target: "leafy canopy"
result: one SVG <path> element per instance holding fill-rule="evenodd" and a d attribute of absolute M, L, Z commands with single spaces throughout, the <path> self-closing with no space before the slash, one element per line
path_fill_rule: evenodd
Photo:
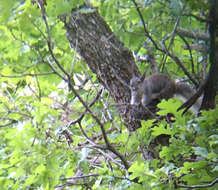
<path fill-rule="evenodd" d="M 0 2 L 0 112 L 0 189 L 53 189 L 58 186 L 63 188 L 75 184 L 71 189 L 85 189 L 85 187 L 95 189 L 172 189 L 176 188 L 175 184 L 200 185 L 212 182 L 218 174 L 217 160 L 218 148 L 218 139 L 217 128 L 218 110 L 205 111 L 197 118 L 189 113 L 184 116 L 175 110 L 182 104 L 174 99 L 163 101 L 158 105 L 161 109 L 158 115 L 174 114 L 173 122 L 168 124 L 165 120 L 153 122 L 155 120 L 142 121 L 142 127 L 135 132 L 129 133 L 113 105 L 113 101 L 105 89 L 101 94 L 101 98 L 97 100 L 91 110 L 101 119 L 108 134 L 108 139 L 121 154 L 125 155 L 125 159 L 130 163 L 129 175 L 123 168 L 119 159 L 105 149 L 98 149 L 98 145 L 105 145 L 98 125 L 90 114 L 86 113 L 80 122 L 70 125 L 77 118 L 86 110 L 81 103 L 69 89 L 66 78 L 67 73 L 80 96 L 88 103 L 95 98 L 102 86 L 96 79 L 96 77 L 70 45 L 66 37 L 66 32 L 58 16 L 62 14 L 70 14 L 71 10 L 82 5 L 86 0 L 47 0 L 45 7 L 47 26 L 37 1 L 29 1 L 5 0 Z M 176 19 L 179 18 L 179 25 L 189 30 L 205 30 L 205 25 L 190 15 L 195 14 L 208 13 L 208 2 L 203 0 L 183 1 L 176 0 L 170 1 L 138 1 L 138 3 L 146 25 L 155 41 L 160 42 L 174 30 Z M 148 40 L 143 29 L 143 24 L 132 0 L 116 0 L 104 1 L 92 0 L 91 2 L 122 42 L 138 55 L 145 56 L 147 51 L 143 43 Z M 190 61 L 190 52 L 183 48 L 184 40 L 176 35 L 173 41 L 172 50 L 182 61 L 190 73 L 197 74 L 207 69 L 207 60 L 204 65 L 200 62 L 205 58 L 203 53 L 198 51 L 192 51 L 193 62 Z M 160 68 L 167 62 L 166 71 L 174 76 L 184 77 L 183 71 L 168 57 L 164 58 L 161 52 L 151 46 Z M 156 138 L 161 135 L 169 135 L 169 146 L 160 145 L 153 147 L 152 145 Z M 141 71 L 150 70 L 149 64 L 138 61 L 137 65 Z M 86 178 L 77 179 L 72 177 L 79 175 L 81 171 L 83 175 L 91 175 Z M 158 157 L 150 160 L 145 155 L 146 151 Z M 171 40 L 165 40 L 166 47 L 170 46 Z M 54 57 L 50 52 L 48 43 L 50 43 Z M 187 39 L 189 43 L 195 42 L 195 39 Z M 56 64 L 54 56 L 62 66 Z M 217 184 L 210 188 L 216 190 Z M 134 183 L 133 179 L 138 179 L 138 183 Z M 83 12 L 90 11 L 84 8 Z M 180 16 L 184 13 L 188 16 Z"/>

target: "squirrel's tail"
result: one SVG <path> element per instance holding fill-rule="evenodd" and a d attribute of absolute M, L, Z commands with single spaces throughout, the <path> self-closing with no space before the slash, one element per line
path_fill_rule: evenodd
<path fill-rule="evenodd" d="M 188 85 L 182 82 L 177 82 L 176 85 L 176 92 L 175 96 L 184 102 L 185 102 L 196 93 L 196 91 Z M 191 108 L 190 107 L 191 112 L 195 113 L 197 115 L 199 113 L 200 105 L 201 107 L 202 98 L 199 98 Z"/>

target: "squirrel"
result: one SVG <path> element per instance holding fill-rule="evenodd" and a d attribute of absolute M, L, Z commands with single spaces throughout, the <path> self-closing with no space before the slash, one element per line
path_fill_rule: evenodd
<path fill-rule="evenodd" d="M 155 99 L 167 99 L 171 98 L 175 96 L 182 100 L 184 102 L 188 100 L 191 96 L 195 94 L 195 90 L 191 88 L 191 87 L 184 83 L 178 82 L 176 82 L 166 75 L 161 73 L 156 73 L 146 78 L 144 77 L 146 76 L 139 77 L 133 76 L 130 82 L 131 96 L 131 100 L 130 104 L 133 105 L 138 105 L 143 104 L 141 105 L 146 106 L 150 103 Z M 195 104 L 191 107 L 191 111 L 197 114 L 199 111 L 201 103 L 201 100 L 197 100 Z"/>

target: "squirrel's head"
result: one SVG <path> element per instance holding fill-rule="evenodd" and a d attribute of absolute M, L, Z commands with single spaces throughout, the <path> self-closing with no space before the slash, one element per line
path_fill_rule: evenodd
<path fill-rule="evenodd" d="M 138 89 L 140 84 L 141 84 L 142 81 L 140 77 L 133 76 L 131 80 L 130 81 L 130 86 L 131 90 L 137 90 Z"/>

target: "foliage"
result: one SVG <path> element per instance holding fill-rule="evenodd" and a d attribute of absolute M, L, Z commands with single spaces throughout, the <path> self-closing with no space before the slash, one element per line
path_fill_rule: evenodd
<path fill-rule="evenodd" d="M 204 111 L 199 118 L 189 113 L 184 116 L 176 110 L 180 103 L 176 100 L 163 101 L 158 105 L 161 109 L 159 115 L 163 116 L 171 112 L 175 117 L 170 124 L 165 120 L 155 120 L 142 121 L 142 128 L 130 133 L 126 128 L 117 110 L 113 105 L 113 100 L 97 80 L 95 74 L 89 69 L 76 52 L 69 44 L 63 24 L 57 17 L 61 14 L 69 14 L 71 10 L 83 4 L 85 0 L 48 0 L 45 9 L 48 29 L 38 3 L 30 0 L 23 1 L 9 0 L 0 2 L 0 74 L 1 78 L 0 95 L 0 189 L 53 189 L 57 188 L 68 189 L 153 189 L 180 189 L 184 184 L 188 186 L 208 184 L 214 180 L 218 174 L 217 160 L 218 148 L 218 137 L 217 130 L 218 110 Z M 202 23 L 192 15 L 206 15 L 208 11 L 206 0 L 182 1 L 177 0 L 169 1 L 137 1 L 152 38 L 170 48 L 181 60 L 189 72 L 200 78 L 208 70 L 207 55 L 207 42 L 197 39 L 187 39 L 189 44 L 201 41 L 205 49 L 201 51 L 190 51 L 183 48 L 184 40 L 177 35 L 173 38 L 165 38 L 174 31 L 176 19 L 179 19 L 179 25 L 193 31 L 206 29 L 206 25 Z M 144 57 L 147 51 L 144 45 L 145 41 L 152 44 L 145 34 L 142 22 L 132 0 L 119 0 L 103 1 L 94 0 L 90 2 L 97 8 L 114 32 L 124 44 L 140 57 Z M 93 101 L 92 111 L 102 121 L 109 140 L 130 164 L 129 173 L 123 168 L 123 164 L 116 156 L 106 149 L 99 148 L 105 145 L 100 128 L 90 113 L 88 113 L 81 102 L 69 88 L 67 75 L 69 76 L 77 92 L 87 104 Z M 159 67 L 174 76 L 184 77 L 183 73 L 170 57 L 165 57 L 155 47 L 151 46 Z M 152 146 L 159 135 L 167 135 L 169 139 L 169 145 Z M 137 60 L 137 64 L 141 71 L 147 70 L 151 71 L 150 65 Z M 56 65 L 52 52 L 61 66 Z M 209 189 L 218 189 L 217 183 Z M 151 155 L 156 155 L 155 159 L 149 159 Z M 134 179 L 138 179 L 138 183 L 134 183 Z M 77 119 L 82 115 L 81 121 Z M 52 51 L 48 48 L 52 45 Z M 182 12 L 186 16 L 181 16 Z M 145 155 L 146 151 L 150 155 Z M 90 11 L 86 9 L 82 11 Z M 72 122 L 76 120 L 80 122 Z"/>

